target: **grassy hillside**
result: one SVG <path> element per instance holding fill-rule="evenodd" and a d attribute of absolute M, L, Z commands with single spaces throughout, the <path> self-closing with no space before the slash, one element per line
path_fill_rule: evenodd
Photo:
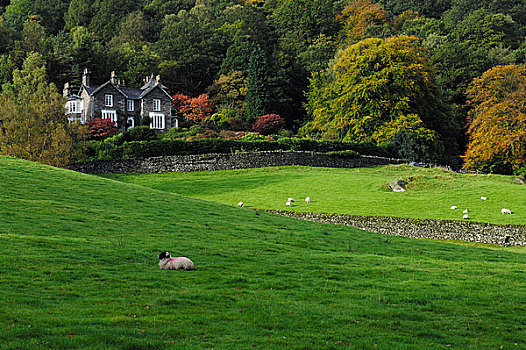
<path fill-rule="evenodd" d="M 526 345 L 526 282 L 524 271 L 526 256 L 525 249 L 456 244 L 377 235 L 350 228 L 299 221 L 194 199 L 137 186 L 0 156 L 0 349 L 253 349 L 346 349 L 406 349 L 429 348 L 517 349 Z M 197 271 L 163 271 L 158 269 L 156 255 L 165 248 L 175 256 L 186 255 L 196 262 Z"/>
<path fill-rule="evenodd" d="M 278 167 L 206 172 L 121 175 L 111 175 L 112 178 L 183 195 L 233 205 L 242 200 L 248 207 L 264 209 L 285 209 L 301 211 L 363 215 L 462 220 L 462 211 L 467 207 L 470 211 L 470 220 L 502 224 L 526 224 L 526 185 L 519 184 L 512 176 L 460 174 L 436 169 L 429 169 L 400 165 L 353 169 L 313 168 L 303 167 Z M 405 193 L 395 193 L 389 190 L 388 183 L 398 177 L 410 182 Z M 290 209 L 285 206 L 288 196 L 297 200 Z M 501 208 L 509 208 L 515 214 L 509 215 L 501 214 Z M 306 196 L 310 196 L 312 201 L 308 206 L 304 201 Z M 457 211 L 449 208 L 454 205 L 458 206 Z M 481 195 L 487 197 L 486 201 L 480 200 Z"/>

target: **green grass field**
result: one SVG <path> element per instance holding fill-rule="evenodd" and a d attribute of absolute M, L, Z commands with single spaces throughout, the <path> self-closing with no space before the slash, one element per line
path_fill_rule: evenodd
<path fill-rule="evenodd" d="M 418 240 L 372 234 L 349 227 L 299 221 L 252 210 L 200 200 L 162 191 L 0 156 L 0 349 L 392 349 L 518 349 L 526 347 L 526 249 Z M 197 271 L 166 271 L 158 269 L 156 255 L 166 249 L 175 256 L 186 255 L 196 263 Z"/>
<path fill-rule="evenodd" d="M 438 219 L 462 220 L 463 210 L 469 208 L 470 221 L 526 225 L 526 185 L 520 184 L 512 176 L 490 175 L 467 175 L 436 169 L 430 169 L 400 165 L 352 169 L 315 168 L 301 167 L 280 167 L 207 172 L 117 175 L 108 175 L 108 177 L 186 196 L 223 203 L 231 206 L 243 201 L 247 207 L 262 209 L 282 209 L 309 212 Z M 405 193 L 395 193 L 389 190 L 388 183 L 398 177 L 410 182 Z M 284 205 L 289 197 L 293 197 L 296 201 L 290 209 Z M 500 212 L 503 207 L 512 210 L 513 215 L 504 215 Z M 303 201 L 308 195 L 313 201 L 308 205 Z M 486 196 L 488 200 L 481 200 L 480 196 Z M 459 208 L 455 210 L 449 208 L 455 205 Z"/>

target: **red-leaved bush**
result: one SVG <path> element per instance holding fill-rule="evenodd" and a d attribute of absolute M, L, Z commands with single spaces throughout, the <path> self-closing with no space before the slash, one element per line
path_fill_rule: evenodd
<path fill-rule="evenodd" d="M 114 122 L 107 118 L 105 119 L 99 118 L 95 118 L 92 120 L 87 121 L 87 126 L 89 127 L 91 136 L 93 139 L 100 140 L 117 133 L 117 128 Z"/>
<path fill-rule="evenodd" d="M 213 110 L 212 105 L 207 94 L 202 94 L 195 98 L 191 98 L 185 95 L 181 94 L 176 94 L 172 96 L 173 98 L 172 103 L 177 113 L 181 116 L 186 120 L 196 122 L 203 122 L 207 118 L 212 115 Z"/>
<path fill-rule="evenodd" d="M 286 122 L 284 118 L 276 114 L 267 114 L 259 117 L 252 127 L 252 130 L 261 134 L 264 135 L 274 134 L 278 132 L 286 126 Z"/>

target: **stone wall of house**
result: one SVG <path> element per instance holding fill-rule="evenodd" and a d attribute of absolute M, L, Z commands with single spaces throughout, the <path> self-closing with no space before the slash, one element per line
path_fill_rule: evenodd
<path fill-rule="evenodd" d="M 141 159 L 105 160 L 74 164 L 69 168 L 80 172 L 96 174 L 101 173 L 158 173 L 180 171 L 186 172 L 193 171 L 204 171 L 223 170 L 277 166 L 305 166 L 322 167 L 351 168 L 404 163 L 404 160 L 370 156 L 361 156 L 352 158 L 329 156 L 324 153 L 310 152 L 280 151 L 266 151 L 262 152 L 244 152 L 229 154 L 213 154 L 178 156 L 156 157 Z"/>
<path fill-rule="evenodd" d="M 151 112 L 164 114 L 164 123 L 165 129 L 171 128 L 171 102 L 169 97 L 157 86 L 143 98 L 142 103 L 142 115 L 149 116 Z M 161 103 L 161 107 L 159 111 L 154 111 L 153 106 L 153 99 L 159 99 Z"/>
<path fill-rule="evenodd" d="M 299 213 L 287 211 L 269 211 L 268 212 L 299 219 L 327 223 L 345 225 L 356 227 L 371 232 L 415 238 L 464 241 L 500 245 L 505 245 L 526 246 L 526 226 L 516 225 L 498 225 L 464 221 L 444 220 L 416 219 L 392 217 L 379 217 L 335 214 L 313 213 Z"/>

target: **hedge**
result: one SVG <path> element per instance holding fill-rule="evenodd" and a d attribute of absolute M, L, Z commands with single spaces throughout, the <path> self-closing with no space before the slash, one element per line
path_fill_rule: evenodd
<path fill-rule="evenodd" d="M 162 140 L 125 142 L 121 145 L 115 144 L 109 140 L 103 141 L 91 141 L 88 148 L 87 155 L 90 160 L 101 159 L 118 159 L 141 158 L 164 156 L 218 153 L 227 153 L 247 151 L 270 151 L 283 150 L 323 152 L 324 153 L 331 152 L 352 151 L 360 154 L 387 157 L 396 157 L 396 152 L 390 147 L 378 146 L 373 143 L 354 143 L 334 141 L 319 141 L 310 139 L 282 138 L 276 141 L 262 140 L 247 141 L 216 139 L 204 139 L 188 141 L 182 140 Z"/>

